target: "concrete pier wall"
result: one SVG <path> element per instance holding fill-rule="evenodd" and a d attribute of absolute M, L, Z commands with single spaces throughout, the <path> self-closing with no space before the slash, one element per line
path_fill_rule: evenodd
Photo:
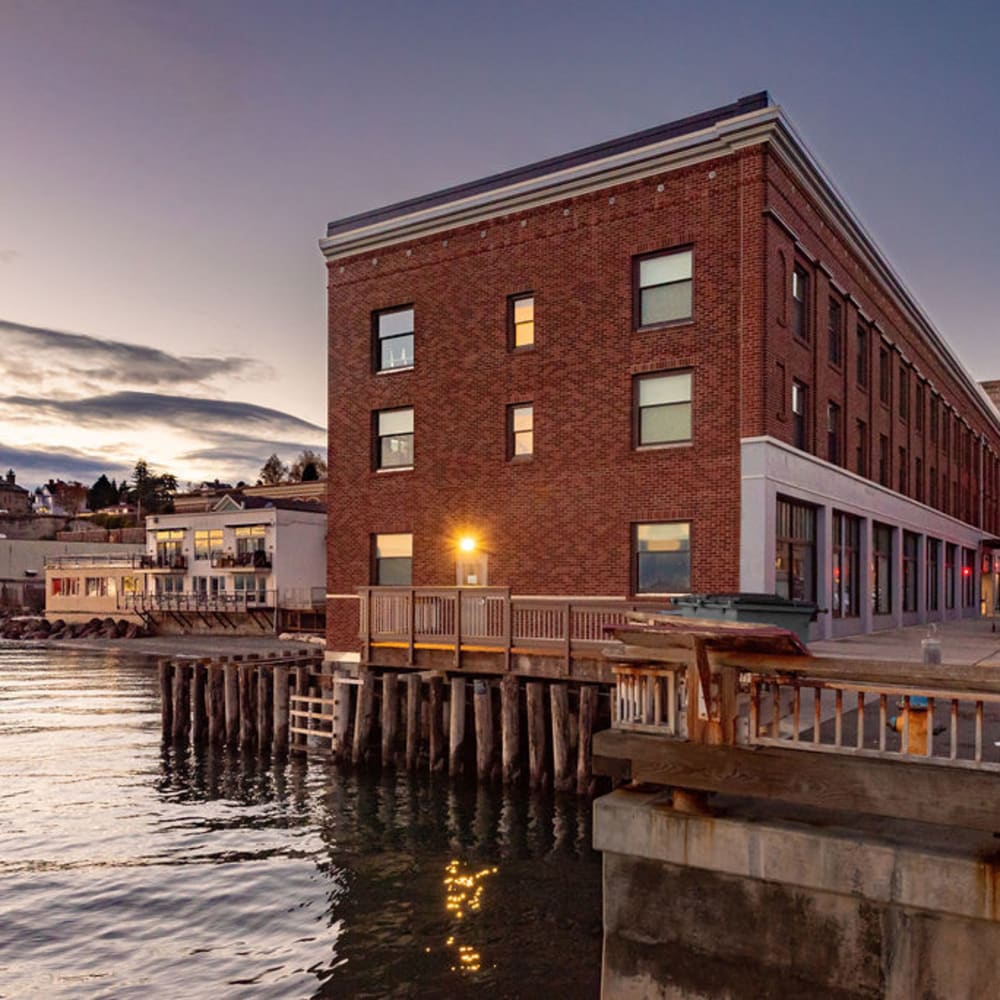
<path fill-rule="evenodd" d="M 601 995 L 606 998 L 799 998 L 955 998 L 995 996 L 1000 988 L 1000 842 L 986 835 L 944 827 L 916 825 L 738 800 L 720 801 L 718 815 L 707 817 L 675 813 L 665 790 L 650 794 L 620 790 L 595 801 L 594 845 L 604 853 L 604 954 Z"/>

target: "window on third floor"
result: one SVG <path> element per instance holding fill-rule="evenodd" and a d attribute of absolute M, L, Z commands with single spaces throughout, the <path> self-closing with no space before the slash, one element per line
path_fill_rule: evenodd
<path fill-rule="evenodd" d="M 634 309 L 637 327 L 655 326 L 692 319 L 693 302 L 693 251 L 688 249 L 643 256 L 636 259 L 634 270 Z"/>
<path fill-rule="evenodd" d="M 380 372 L 412 368 L 414 363 L 414 310 L 411 306 L 378 311 L 373 314 L 373 358 L 375 371 Z"/>
<path fill-rule="evenodd" d="M 809 341 L 808 307 L 809 303 L 808 275 L 802 267 L 796 265 L 792 274 L 792 330 L 795 336 L 803 340 Z"/>
<path fill-rule="evenodd" d="M 635 377 L 634 397 L 635 427 L 634 436 L 637 447 L 664 445 L 690 442 L 692 434 L 692 373 L 686 372 L 654 373 Z"/>
<path fill-rule="evenodd" d="M 404 469 L 412 468 L 414 463 L 414 414 L 413 407 L 375 411 L 375 468 L 379 470 Z"/>
<path fill-rule="evenodd" d="M 535 345 L 535 301 L 533 293 L 511 296 L 508 300 L 508 342 L 510 349 L 515 350 L 530 348 Z"/>

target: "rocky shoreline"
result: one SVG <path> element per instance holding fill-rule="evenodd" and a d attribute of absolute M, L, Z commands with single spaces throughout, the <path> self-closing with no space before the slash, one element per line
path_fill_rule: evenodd
<path fill-rule="evenodd" d="M 132 639 L 149 637 L 153 633 L 137 623 L 121 619 L 95 617 L 86 622 L 68 623 L 60 619 L 50 622 L 43 617 L 23 614 L 9 614 L 0 612 L 0 638 L 18 640 L 44 640 L 53 641 L 84 638 L 105 639 Z"/>

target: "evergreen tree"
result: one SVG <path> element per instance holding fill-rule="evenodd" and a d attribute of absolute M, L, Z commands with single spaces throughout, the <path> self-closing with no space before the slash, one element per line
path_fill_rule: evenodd
<path fill-rule="evenodd" d="M 101 474 L 87 492 L 86 503 L 88 510 L 95 511 L 117 504 L 118 500 L 118 489 L 113 480 L 109 481 L 105 474 Z"/>
<path fill-rule="evenodd" d="M 327 472 L 327 463 L 320 454 L 310 449 L 304 449 L 299 455 L 289 470 L 289 481 L 296 482 L 315 481 L 325 476 Z"/>
<path fill-rule="evenodd" d="M 288 470 L 275 453 L 272 453 L 260 470 L 258 484 L 263 485 L 276 485 L 283 482 L 288 473 Z"/>

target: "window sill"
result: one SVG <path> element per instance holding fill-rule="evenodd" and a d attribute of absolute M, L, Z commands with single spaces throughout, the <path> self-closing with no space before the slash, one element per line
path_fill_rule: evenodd
<path fill-rule="evenodd" d="M 509 346 L 508 349 L 508 353 L 515 355 L 526 354 L 534 352 L 536 348 L 536 344 L 529 344 L 531 345 Z"/>
<path fill-rule="evenodd" d="M 508 464 L 517 465 L 531 464 L 534 460 L 534 454 L 530 454 L 528 455 L 524 455 L 510 456 L 507 460 Z"/>
<path fill-rule="evenodd" d="M 694 317 L 690 316 L 685 318 L 653 324 L 641 325 L 634 326 L 634 332 L 639 333 L 652 332 L 694 325 Z"/>
<path fill-rule="evenodd" d="M 638 444 L 634 446 L 634 452 L 645 452 L 669 450 L 688 448 L 693 447 L 693 440 L 690 439 L 682 441 L 648 444 Z"/>
<path fill-rule="evenodd" d="M 414 365 L 410 365 L 376 370 L 374 373 L 376 377 L 381 376 L 398 374 L 402 373 L 411 372 L 414 370 Z"/>
<path fill-rule="evenodd" d="M 387 468 L 381 468 L 373 470 L 376 475 L 400 473 L 401 472 L 408 472 L 413 471 L 414 466 L 403 466 Z"/>

